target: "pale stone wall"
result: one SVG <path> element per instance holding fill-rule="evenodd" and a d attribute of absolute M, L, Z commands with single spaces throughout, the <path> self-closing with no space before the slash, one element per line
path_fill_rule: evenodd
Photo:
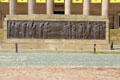
<path fill-rule="evenodd" d="M 113 40 L 113 44 L 116 45 L 120 45 L 120 29 L 111 29 L 110 32 L 110 40 L 111 44 Z"/>
<path fill-rule="evenodd" d="M 18 43 L 20 49 L 36 49 L 52 51 L 93 51 L 94 45 L 95 43 L 97 46 L 96 45 L 97 49 L 98 50 L 106 50 L 110 49 L 109 42 L 109 19 L 108 21 L 107 17 L 97 16 L 98 17 L 94 16 L 88 16 L 88 17 L 80 15 L 31 15 L 33 16 L 25 15 L 15 15 L 9 16 L 9 15 L 5 18 L 4 25 L 4 41 L 2 47 L 5 48 L 9 48 L 14 49 L 15 47 L 15 43 Z M 106 21 L 106 39 L 104 40 L 76 40 L 72 39 L 68 40 L 64 39 L 7 39 L 7 20 L 28 20 L 45 21 Z"/>

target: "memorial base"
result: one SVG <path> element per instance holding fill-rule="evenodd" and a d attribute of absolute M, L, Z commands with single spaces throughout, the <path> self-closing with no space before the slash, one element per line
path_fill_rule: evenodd
<path fill-rule="evenodd" d="M 11 15 L 13 16 L 8 15 L 5 19 L 4 24 L 4 40 L 2 46 L 2 48 L 7 49 L 14 49 L 16 48 L 15 44 L 17 43 L 18 45 L 18 49 L 21 50 L 32 50 L 34 49 L 44 51 L 78 51 L 76 52 L 83 51 L 94 51 L 94 44 L 96 44 L 96 50 L 99 51 L 106 50 L 110 50 L 109 37 L 109 22 L 107 18 L 106 17 L 96 16 L 90 16 L 72 15 Z M 30 22 L 33 24 L 28 24 L 28 22 Z M 47 25 L 44 24 L 46 24 L 47 22 Z M 42 25 L 43 23 L 43 26 L 40 25 Z M 37 20 L 37 24 L 36 22 Z M 24 23 L 21 23 L 22 22 Z"/>

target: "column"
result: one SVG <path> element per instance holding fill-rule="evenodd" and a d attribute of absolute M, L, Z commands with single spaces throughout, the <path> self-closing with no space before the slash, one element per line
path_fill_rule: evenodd
<path fill-rule="evenodd" d="M 28 14 L 34 14 L 35 12 L 35 0 L 28 0 Z"/>
<path fill-rule="evenodd" d="M 84 0 L 83 5 L 83 15 L 85 16 L 89 16 L 90 12 L 90 0 Z"/>
<path fill-rule="evenodd" d="M 16 0 L 8 0 L 10 1 L 9 4 L 9 14 L 11 15 L 15 15 L 16 13 Z"/>
<path fill-rule="evenodd" d="M 71 8 L 72 0 L 65 0 L 65 14 L 69 15 L 70 13 L 71 15 Z"/>
<path fill-rule="evenodd" d="M 102 16 L 104 16 L 108 17 L 108 8 L 109 0 L 102 0 Z"/>
<path fill-rule="evenodd" d="M 46 8 L 47 14 L 53 14 L 53 8 L 54 0 L 47 0 L 47 10 Z"/>

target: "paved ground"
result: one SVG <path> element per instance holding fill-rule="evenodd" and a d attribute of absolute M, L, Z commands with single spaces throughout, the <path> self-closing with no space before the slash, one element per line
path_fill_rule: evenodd
<path fill-rule="evenodd" d="M 36 66 L 57 66 L 55 65 L 60 66 L 58 65 L 63 66 L 61 65 L 67 66 L 71 66 L 69 65 L 76 66 L 119 66 L 120 68 L 120 54 L 88 54 L 68 53 L 64 54 L 66 53 L 60 53 L 62 54 L 58 53 L 0 53 L 0 66 L 24 66 L 22 65 L 27 66 L 31 66 L 29 65 Z"/>
<path fill-rule="evenodd" d="M 75 54 L 71 53 L 67 54 L 45 53 L 17 53 L 19 54 L 13 53 L 0 53 L 0 80 L 120 80 L 120 55 L 114 54 Z M 97 67 L 92 67 L 95 66 Z M 105 67 L 106 66 L 108 67 Z"/>
<path fill-rule="evenodd" d="M 107 67 L 57 67 L 59 66 L 55 67 L 45 67 L 47 66 L 41 67 L 37 67 L 33 66 L 35 67 L 0 67 L 0 80 L 120 80 L 120 68 L 117 68 L 113 67 L 115 68 L 111 67 L 113 68 Z"/>

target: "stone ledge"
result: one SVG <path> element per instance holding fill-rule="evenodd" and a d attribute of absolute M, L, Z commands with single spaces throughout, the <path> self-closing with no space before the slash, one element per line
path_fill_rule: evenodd
<path fill-rule="evenodd" d="M 34 14 L 30 15 L 7 15 L 5 19 L 6 20 L 48 20 L 55 21 L 53 20 L 58 21 L 62 20 L 63 22 L 63 20 L 66 21 L 75 21 L 73 20 L 78 21 L 83 21 L 81 20 L 86 21 L 107 21 L 108 23 L 108 18 L 107 17 L 99 16 L 90 16 L 76 15 L 52 15 L 38 14 Z"/>

